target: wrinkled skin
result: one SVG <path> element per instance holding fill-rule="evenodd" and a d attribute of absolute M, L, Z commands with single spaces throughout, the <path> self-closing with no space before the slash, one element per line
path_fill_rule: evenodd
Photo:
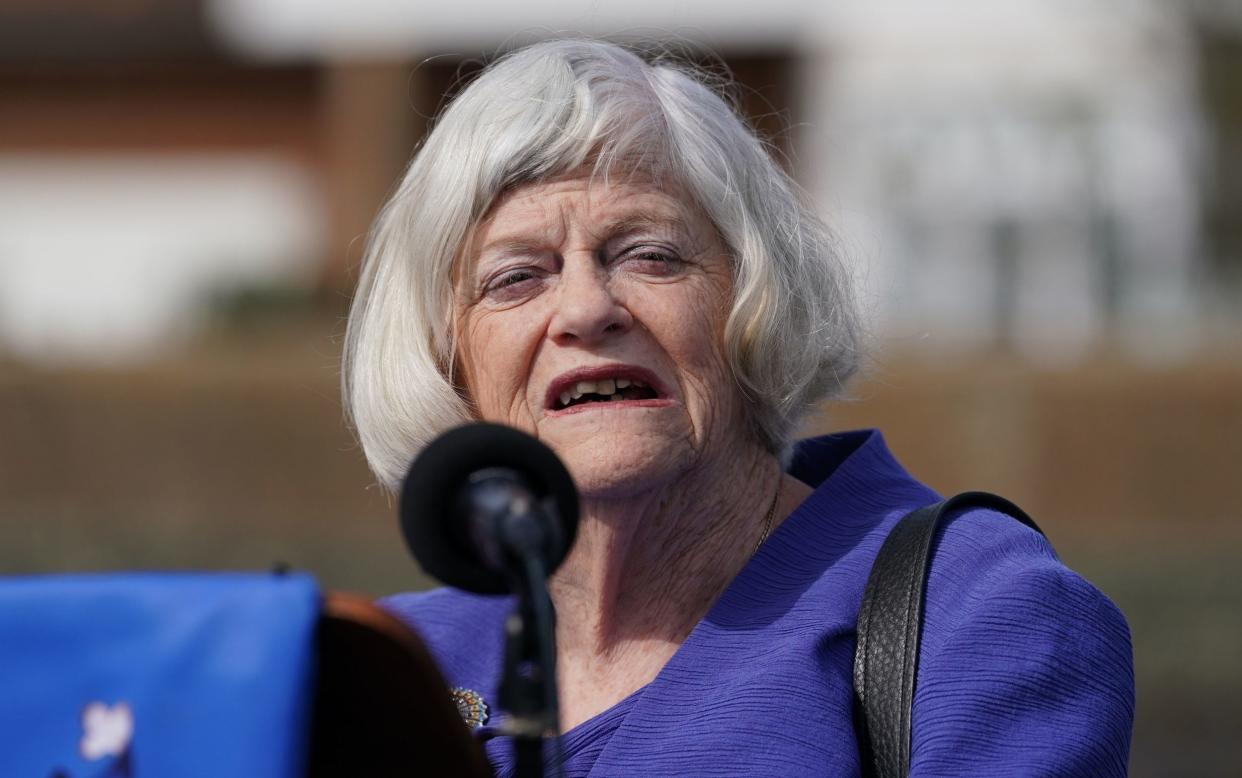
<path fill-rule="evenodd" d="M 806 486 L 781 473 L 778 461 L 750 433 L 741 396 L 722 351 L 722 337 L 732 289 L 731 260 L 713 225 L 683 194 L 635 176 L 611 185 L 580 176 L 517 188 L 500 199 L 476 229 L 455 269 L 457 361 L 465 389 L 478 417 L 528 431 L 552 447 L 566 463 L 582 495 L 582 515 L 576 545 L 549 585 L 557 613 L 557 652 L 563 726 L 568 729 L 607 708 L 653 679 L 749 558 L 770 514 L 778 524 L 810 491 Z M 571 370 L 619 363 L 647 370 L 661 392 L 651 401 L 597 403 L 566 409 L 549 400 L 549 390 Z"/>
<path fill-rule="evenodd" d="M 585 498 L 631 494 L 679 477 L 711 451 L 727 449 L 745 429 L 740 398 L 720 346 L 732 281 L 728 255 L 707 218 L 685 207 L 686 198 L 637 180 L 609 186 L 579 177 L 522 187 L 500 200 L 475 234 L 473 258 L 458 282 L 459 354 L 468 391 L 480 416 L 528 431 L 548 444 L 565 460 Z M 557 416 L 546 407 L 546 392 L 554 378 L 576 367 L 614 363 L 637 365 L 652 370 L 671 394 L 667 407 L 617 408 L 597 405 L 588 412 Z"/>

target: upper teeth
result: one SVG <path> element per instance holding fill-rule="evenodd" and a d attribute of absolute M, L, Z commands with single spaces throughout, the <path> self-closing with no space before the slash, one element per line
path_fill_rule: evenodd
<path fill-rule="evenodd" d="M 636 380 L 620 378 L 616 379 L 604 379 L 597 381 L 580 381 L 574 384 L 572 388 L 562 391 L 559 396 L 560 401 L 562 405 L 568 405 L 571 400 L 576 400 L 587 394 L 598 394 L 608 396 L 612 395 L 619 389 L 623 389 L 631 386 L 638 387 L 645 387 L 646 383 Z"/>

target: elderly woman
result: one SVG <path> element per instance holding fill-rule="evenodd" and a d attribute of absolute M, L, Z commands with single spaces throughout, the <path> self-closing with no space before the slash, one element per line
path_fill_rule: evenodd
<path fill-rule="evenodd" d="M 551 582 L 567 775 L 854 775 L 861 771 L 850 675 L 863 584 L 882 541 L 899 517 L 939 498 L 901 469 L 877 432 L 838 434 L 793 445 L 790 436 L 806 413 L 840 392 L 859 364 L 859 326 L 844 272 L 826 228 L 734 111 L 691 70 L 600 42 L 571 40 L 532 45 L 493 64 L 445 110 L 375 226 L 349 325 L 345 377 L 346 401 L 369 462 L 382 484 L 396 489 L 413 454 L 446 428 L 475 419 L 509 424 L 544 441 L 564 459 L 582 495 L 582 517 L 576 545 Z M 1107 599 L 1060 563 L 1040 535 L 1003 515 L 973 509 L 956 516 L 938 538 L 928 584 L 913 717 L 912 775 L 1123 775 L 1134 699 L 1131 654 L 1125 620 Z M 507 600 L 447 590 L 391 597 L 384 604 L 423 634 L 451 685 L 469 690 L 480 711 L 495 706 Z M 501 773 L 509 753 L 498 738 L 487 744 Z"/>

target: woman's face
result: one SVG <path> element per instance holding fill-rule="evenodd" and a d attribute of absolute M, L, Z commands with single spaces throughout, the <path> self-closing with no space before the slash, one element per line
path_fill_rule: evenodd
<path fill-rule="evenodd" d="M 584 497 L 620 497 L 677 477 L 712 451 L 724 451 L 745 429 L 742 402 L 722 352 L 722 333 L 731 298 L 730 260 L 713 226 L 681 192 L 663 190 L 641 179 L 607 184 L 574 177 L 520 187 L 500 199 L 474 233 L 470 253 L 456 270 L 458 354 L 467 389 L 480 418 L 528 431 L 553 448 L 566 463 Z"/>

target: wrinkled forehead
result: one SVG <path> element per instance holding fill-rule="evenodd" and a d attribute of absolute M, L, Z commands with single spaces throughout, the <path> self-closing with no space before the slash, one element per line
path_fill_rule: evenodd
<path fill-rule="evenodd" d="M 502 194 L 479 222 L 475 232 L 491 231 L 506 224 L 567 212 L 594 224 L 605 224 L 620 218 L 627 221 L 645 216 L 658 221 L 692 221 L 700 216 L 696 208 L 687 207 L 689 198 L 682 188 L 645 177 L 609 178 L 594 176 L 567 176 L 514 188 Z"/>

